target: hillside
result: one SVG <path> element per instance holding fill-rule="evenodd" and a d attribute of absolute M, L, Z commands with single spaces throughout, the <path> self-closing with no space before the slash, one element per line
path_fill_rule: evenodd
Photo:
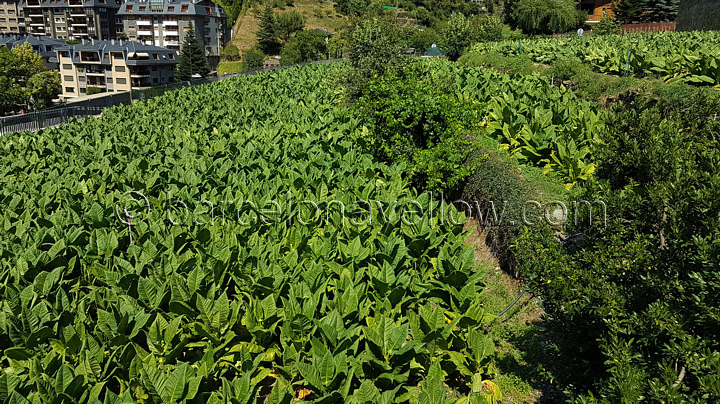
<path fill-rule="evenodd" d="M 321 28 L 334 33 L 338 32 L 347 21 L 347 17 L 337 13 L 333 6 L 333 2 L 329 2 L 314 0 L 295 0 L 293 6 L 277 8 L 275 10 L 276 15 L 283 12 L 296 11 L 302 15 L 306 21 L 306 29 Z M 243 15 L 239 16 L 237 21 L 233 29 L 233 38 L 231 43 L 236 46 L 241 52 L 257 45 L 256 33 L 259 28 L 262 6 L 254 6 L 246 11 Z"/>

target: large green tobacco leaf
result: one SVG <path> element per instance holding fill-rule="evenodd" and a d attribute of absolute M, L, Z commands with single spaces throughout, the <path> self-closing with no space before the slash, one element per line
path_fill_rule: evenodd
<path fill-rule="evenodd" d="M 290 69 L 171 92 L 161 97 L 103 111 L 103 116 L 40 132 L 6 135 L 0 148 L 0 364 L 0 402 L 172 403 L 176 402 L 219 403 L 314 401 L 392 402 L 397 397 L 419 400 L 419 385 L 430 387 L 435 398 L 450 388 L 467 395 L 473 386 L 449 355 L 470 355 L 468 332 L 484 322 L 481 296 L 483 273 L 475 268 L 472 251 L 465 244 L 462 224 L 453 225 L 447 220 L 405 224 L 402 209 L 414 201 L 462 218 L 454 208 L 415 194 L 404 180 L 404 167 L 381 164 L 355 146 L 350 135 L 361 129 L 358 121 L 336 105 L 340 95 L 334 83 L 346 65 L 338 64 Z M 451 386 L 423 382 L 439 361 Z M 483 369 L 466 361 L 461 365 L 479 374 Z M 304 200 L 317 201 L 319 212 L 313 212 Z M 281 206 L 275 214 L 271 199 Z M 357 201 L 371 201 L 371 209 Z"/>

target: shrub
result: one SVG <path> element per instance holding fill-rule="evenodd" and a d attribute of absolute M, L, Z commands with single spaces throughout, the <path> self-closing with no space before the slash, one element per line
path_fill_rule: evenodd
<path fill-rule="evenodd" d="M 88 86 L 86 90 L 86 94 L 89 95 L 97 94 L 101 92 L 101 89 L 98 87 L 92 86 Z"/>
<path fill-rule="evenodd" d="M 469 46 L 473 38 L 473 31 L 469 21 L 465 16 L 459 13 L 456 13 L 451 17 L 443 31 L 444 42 L 442 47 L 449 59 L 456 61 Z"/>
<path fill-rule="evenodd" d="M 264 54 L 260 51 L 256 49 L 252 49 L 247 51 L 243 54 L 243 68 L 245 71 L 254 70 L 262 68 L 264 59 Z"/>
<path fill-rule="evenodd" d="M 717 94 L 702 92 L 692 99 L 682 99 L 683 90 L 677 88 L 656 101 L 632 97 L 613 106 L 607 130 L 601 136 L 594 151 L 598 162 L 597 177 L 579 189 L 581 200 L 602 200 L 607 206 L 607 225 L 590 222 L 587 209 L 582 210 L 577 224 L 571 222 L 566 232 L 584 235 L 585 243 L 572 253 L 559 245 L 551 233 L 525 233 L 517 243 L 518 262 L 533 288 L 542 295 L 552 330 L 563 332 L 576 342 L 578 358 L 586 363 L 575 375 L 586 375 L 583 379 L 572 382 L 581 389 L 591 388 L 597 399 L 610 402 L 634 402 L 642 397 L 651 402 L 689 402 L 716 401 L 720 396 L 720 311 L 720 270 L 717 258 L 720 254 L 720 178 L 714 170 L 719 157 L 717 133 L 720 125 L 713 117 L 720 105 Z"/>
<path fill-rule="evenodd" d="M 554 63 L 550 69 L 550 73 L 557 80 L 569 80 L 573 78 L 577 75 L 583 72 L 587 72 L 591 71 L 589 67 L 576 58 L 564 58 Z"/>
<path fill-rule="evenodd" d="M 604 14 L 600 21 L 592 27 L 592 33 L 596 35 L 605 35 L 618 34 L 623 33 L 619 23 L 614 19 Z"/>
<path fill-rule="evenodd" d="M 229 44 L 222 48 L 220 57 L 221 56 L 222 60 L 227 61 L 236 61 L 240 59 L 240 52 L 236 45 Z"/>
<path fill-rule="evenodd" d="M 477 22 L 475 38 L 479 41 L 489 42 L 494 41 L 499 41 L 503 39 L 503 33 L 506 27 L 498 16 L 481 16 L 476 18 Z"/>

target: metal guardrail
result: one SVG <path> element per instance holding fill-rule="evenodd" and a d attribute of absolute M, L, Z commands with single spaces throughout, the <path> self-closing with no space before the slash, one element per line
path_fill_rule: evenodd
<path fill-rule="evenodd" d="M 162 86 L 152 87 L 145 90 L 137 90 L 130 92 L 110 94 L 105 97 L 90 99 L 67 105 L 19 115 L 0 117 L 0 135 L 23 131 L 38 131 L 44 128 L 68 123 L 72 118 L 81 118 L 101 114 L 103 109 L 114 106 L 131 104 L 133 100 L 147 99 L 163 95 L 166 91 L 212 83 L 243 75 L 253 75 L 274 70 L 306 65 L 337 62 L 343 59 L 329 59 L 282 66 L 272 67 L 198 80 L 174 83 Z"/>

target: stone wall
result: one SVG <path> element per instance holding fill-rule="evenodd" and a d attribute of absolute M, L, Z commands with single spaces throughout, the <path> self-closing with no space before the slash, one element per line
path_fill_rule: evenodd
<path fill-rule="evenodd" d="M 679 31 L 704 30 L 720 30 L 720 0 L 680 0 L 680 5 L 677 29 Z"/>

